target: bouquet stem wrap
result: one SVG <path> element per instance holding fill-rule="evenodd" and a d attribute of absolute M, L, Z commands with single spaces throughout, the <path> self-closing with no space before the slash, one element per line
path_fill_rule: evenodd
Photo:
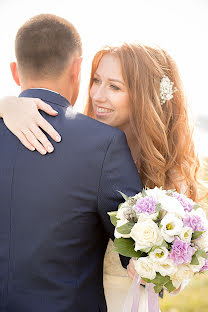
<path fill-rule="evenodd" d="M 141 278 L 136 275 L 138 274 L 136 274 L 133 281 L 126 300 L 124 306 L 123 312 L 159 312 L 159 298 L 158 294 L 155 293 L 153 284 L 146 284 L 145 287 L 144 287 L 140 285 Z"/>

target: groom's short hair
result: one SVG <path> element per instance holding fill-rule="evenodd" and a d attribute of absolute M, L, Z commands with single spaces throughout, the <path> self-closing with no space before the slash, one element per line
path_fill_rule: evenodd
<path fill-rule="evenodd" d="M 15 51 L 18 67 L 23 75 L 28 75 L 32 78 L 39 78 L 37 79 L 45 78 L 56 77 L 62 73 L 65 67 L 75 52 L 82 54 L 82 45 L 80 35 L 72 24 L 63 18 L 50 14 L 40 14 L 27 21 L 17 32 L 15 43 Z"/>

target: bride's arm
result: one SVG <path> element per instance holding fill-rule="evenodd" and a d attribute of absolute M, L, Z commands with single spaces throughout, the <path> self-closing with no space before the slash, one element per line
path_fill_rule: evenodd
<path fill-rule="evenodd" d="M 9 97 L 5 97 L 0 99 L 0 118 L 3 118 L 5 124 L 8 129 L 15 135 L 16 135 L 25 147 L 32 151 L 36 150 L 42 154 L 46 154 L 46 152 L 53 152 L 53 147 L 52 145 L 40 128 L 41 128 L 53 138 L 56 142 L 60 142 L 61 138 L 57 131 L 42 117 L 38 110 L 40 109 L 50 115 L 55 116 L 58 114 L 51 106 L 45 103 L 41 100 L 36 98 L 25 98 Z"/>

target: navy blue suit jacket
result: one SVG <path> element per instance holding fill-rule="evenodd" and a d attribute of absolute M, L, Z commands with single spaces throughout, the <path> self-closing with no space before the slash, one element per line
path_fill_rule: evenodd
<path fill-rule="evenodd" d="M 103 259 L 109 237 L 113 238 L 114 229 L 107 214 L 108 211 L 116 210 L 122 199 L 117 189 L 129 195 L 133 195 L 137 192 L 141 191 L 142 185 L 127 145 L 125 135 L 119 130 L 96 121 L 81 114 L 74 112 L 68 101 L 60 95 L 50 91 L 39 89 L 31 89 L 23 92 L 20 96 L 25 97 L 37 97 L 48 103 L 60 113 L 54 118 L 43 113 L 44 117 L 62 134 L 62 142 L 55 145 L 55 152 L 43 156 L 38 153 L 27 150 L 19 141 L 5 126 L 0 119 L 0 291 L 0 312 L 89 312 L 106 311 L 106 306 L 103 288 Z"/>

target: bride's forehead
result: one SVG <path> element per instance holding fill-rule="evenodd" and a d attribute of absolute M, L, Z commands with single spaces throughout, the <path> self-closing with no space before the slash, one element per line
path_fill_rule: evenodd
<path fill-rule="evenodd" d="M 109 54 L 105 55 L 104 55 L 100 61 L 95 73 L 101 76 L 110 76 L 115 75 L 121 77 L 122 77 L 122 74 L 120 60 L 116 57 L 112 55 Z"/>

